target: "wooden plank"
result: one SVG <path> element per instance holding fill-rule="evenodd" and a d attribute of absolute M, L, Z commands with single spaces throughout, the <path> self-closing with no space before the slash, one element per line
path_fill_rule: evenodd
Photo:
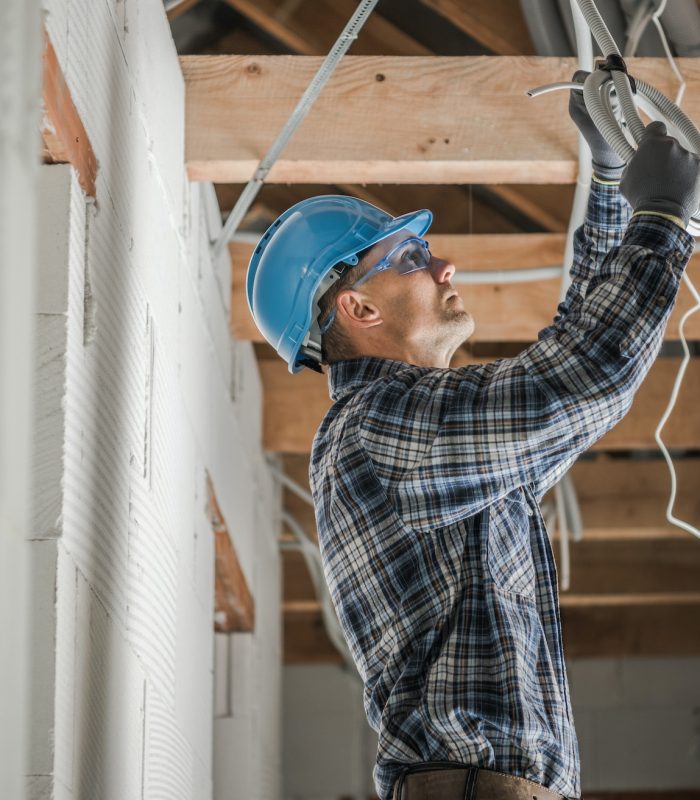
<path fill-rule="evenodd" d="M 309 44 L 304 38 L 281 22 L 275 16 L 273 11 L 276 4 L 268 3 L 263 0 L 225 0 L 228 4 L 264 31 L 293 52 L 308 55 L 312 55 L 316 52 L 316 48 Z"/>
<path fill-rule="evenodd" d="M 574 183 L 577 161 L 576 128 L 565 119 L 567 93 L 554 93 L 534 99 L 524 96 L 528 87 L 570 78 L 576 67 L 574 59 L 527 57 L 419 57 L 346 56 L 270 174 L 270 182 L 377 183 Z M 314 56 L 182 56 L 181 63 L 186 85 L 186 157 L 190 179 L 245 183 L 281 129 L 322 61 Z M 663 59 L 630 59 L 630 71 L 667 94 L 674 89 L 674 79 Z M 700 117 L 700 66 L 695 58 L 678 59 L 687 83 L 685 112 L 691 117 Z M 410 124 L 400 124 L 409 109 Z"/>
<path fill-rule="evenodd" d="M 584 563 L 588 559 L 593 567 L 598 561 L 597 550 L 589 554 L 587 549 L 610 543 L 612 547 L 626 544 L 630 547 L 641 546 L 634 560 L 642 553 L 654 559 L 654 547 L 661 548 L 669 540 L 674 547 L 676 539 L 697 546 L 696 542 L 685 532 L 667 522 L 664 516 L 669 494 L 669 473 L 662 459 L 632 459 L 598 452 L 595 458 L 580 459 L 572 468 L 571 474 L 578 498 L 584 529 L 584 542 L 571 544 L 575 570 L 573 590 L 582 592 L 595 581 L 602 580 L 598 591 L 616 591 L 615 569 L 609 578 L 594 576 L 579 585 L 580 570 L 588 569 Z M 676 516 L 700 528 L 700 494 L 697 490 L 700 471 L 700 457 L 675 458 L 677 494 L 674 510 Z M 313 508 L 286 489 L 283 495 L 284 507 L 314 540 L 317 536 Z M 309 460 L 307 455 L 284 455 L 282 468 L 298 484 L 308 489 L 308 470 Z M 636 582 L 636 576 L 629 576 L 629 591 L 639 591 L 642 585 L 646 591 L 659 590 L 659 586 Z M 622 547 L 616 561 L 621 571 L 627 559 L 626 549 Z M 683 588 L 690 590 L 693 586 L 686 583 Z M 555 553 L 558 557 L 558 547 L 555 543 Z M 551 492 L 544 500 L 552 499 Z M 667 556 L 677 551 L 670 549 Z"/>
<path fill-rule="evenodd" d="M 48 33 L 44 29 L 43 74 L 43 117 L 41 125 L 41 133 L 43 144 L 43 158 L 45 163 L 71 163 L 76 171 L 80 185 L 91 198 L 96 196 L 96 180 L 98 164 L 89 138 L 76 108 Z"/>
<path fill-rule="evenodd" d="M 561 612 L 564 644 L 564 651 L 568 658 L 585 657 L 664 656 L 700 656 L 700 605 L 694 603 L 689 605 L 637 605 L 598 607 L 564 607 Z"/>
<path fill-rule="evenodd" d="M 438 13 L 469 36 L 498 55 L 527 55 L 534 54 L 535 50 L 519 4 L 516 0 L 420 0 L 424 5 Z"/>
<path fill-rule="evenodd" d="M 571 589 L 560 594 L 560 606 L 565 607 L 591 607 L 625 605 L 700 605 L 700 546 L 690 535 L 684 538 L 645 540 L 607 541 L 595 539 L 571 543 Z M 283 611 L 292 613 L 302 611 L 310 604 L 319 603 L 305 563 L 300 552 L 285 550 L 283 558 Z M 555 546 L 554 551 L 558 561 L 559 549 Z"/>
<path fill-rule="evenodd" d="M 565 654 L 568 658 L 591 657 L 661 656 L 700 656 L 700 604 L 648 606 L 642 604 L 625 606 L 577 607 L 565 607 L 561 611 Z M 341 663 L 341 658 L 330 642 L 325 632 L 319 612 L 309 610 L 304 613 L 284 615 L 284 663 Z"/>
<path fill-rule="evenodd" d="M 525 186 L 501 184 L 487 186 L 488 190 L 539 225 L 546 231 L 555 232 L 566 232 L 572 206 L 574 187 L 566 185 L 555 185 L 551 186 L 539 185 Z"/>
<path fill-rule="evenodd" d="M 535 341 L 540 330 L 550 324 L 557 307 L 561 280 L 557 278 L 550 280 L 510 284 L 487 283 L 479 285 L 455 285 L 464 302 L 464 307 L 470 310 L 475 320 L 475 330 L 470 340 L 474 343 L 493 342 L 522 342 Z M 454 262 L 460 271 L 511 269 L 562 265 L 566 237 L 562 234 L 517 234 L 433 235 L 427 234 L 433 252 Z M 245 293 L 245 285 L 247 268 L 254 245 L 236 242 L 229 245 L 232 267 L 230 328 L 234 338 L 264 341 L 249 312 Z M 666 341 L 677 341 L 679 319 L 694 303 L 691 293 L 683 282 L 666 331 Z M 686 324 L 686 338 L 700 340 L 700 313 L 696 313 Z M 696 285 L 700 285 L 700 251 L 691 258 L 687 273 Z"/>
<path fill-rule="evenodd" d="M 301 615 L 283 616 L 283 659 L 285 664 L 316 663 L 343 664 L 344 659 L 333 645 L 327 635 L 321 616 L 319 612 L 314 612 L 305 616 Z"/>
<path fill-rule="evenodd" d="M 170 22 L 188 11 L 200 2 L 200 0 L 182 0 L 178 4 L 170 8 L 167 12 L 167 17 Z"/>
<path fill-rule="evenodd" d="M 210 476 L 207 474 L 206 480 L 207 490 L 207 511 L 215 537 L 215 631 L 227 633 L 236 632 L 253 632 L 255 623 L 255 603 L 239 561 L 225 520 L 221 512 Z"/>
<path fill-rule="evenodd" d="M 325 55 L 330 49 L 357 7 L 355 0 L 311 0 L 281 3 L 277 0 L 227 0 L 225 1 L 267 34 L 275 39 L 295 54 L 316 55 Z M 353 55 L 428 55 L 431 51 L 383 17 L 376 9 L 367 20 L 358 38 L 352 45 Z"/>
<path fill-rule="evenodd" d="M 290 453 L 308 453 L 316 430 L 331 404 L 329 399 L 326 376 L 307 370 L 295 375 L 290 374 L 285 363 L 280 359 L 259 361 L 259 366 L 264 389 L 263 435 L 264 448 L 271 451 Z M 600 450 L 656 449 L 653 433 L 668 401 L 680 360 L 675 358 L 659 358 L 652 367 L 648 376 L 640 388 L 630 411 L 625 418 L 593 447 Z M 663 433 L 663 439 L 669 448 L 700 448 L 700 416 L 697 412 L 697 397 L 700 392 L 700 359 L 692 359 L 688 367 L 676 407 Z"/>

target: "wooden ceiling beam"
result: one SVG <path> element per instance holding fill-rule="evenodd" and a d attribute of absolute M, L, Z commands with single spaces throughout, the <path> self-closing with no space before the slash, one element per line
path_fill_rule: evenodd
<path fill-rule="evenodd" d="M 540 84 L 569 79 L 576 67 L 574 59 L 523 57 L 451 57 L 346 56 L 267 178 L 270 182 L 311 183 L 574 183 L 577 161 L 576 130 L 574 124 L 562 124 L 567 98 L 557 92 L 534 99 L 526 97 L 525 90 Z M 186 157 L 190 179 L 220 182 L 246 182 L 274 140 L 321 63 L 321 58 L 297 56 L 183 56 L 180 60 L 186 84 Z M 674 80 L 662 59 L 630 59 L 629 70 L 668 94 Z M 694 58 L 678 60 L 688 85 L 686 114 L 700 117 L 700 66 Z"/>
<path fill-rule="evenodd" d="M 424 5 L 439 14 L 460 30 L 497 55 L 534 55 L 534 47 L 519 4 L 516 0 L 420 0 Z"/>
<path fill-rule="evenodd" d="M 629 605 L 700 605 L 700 549 L 694 539 L 687 535 L 684 539 L 605 542 L 598 540 L 575 542 L 571 544 L 571 590 L 560 592 L 560 606 L 567 607 Z M 296 613 L 318 601 L 303 558 L 299 552 L 284 551 L 283 564 L 283 611 Z M 558 561 L 558 548 L 554 549 Z"/>
<path fill-rule="evenodd" d="M 595 458 L 578 460 L 573 466 L 570 473 L 576 490 L 583 523 L 585 548 L 578 550 L 580 560 L 586 557 L 585 550 L 590 543 L 607 544 L 616 547 L 640 542 L 642 548 L 660 547 L 666 541 L 680 539 L 698 545 L 688 534 L 666 522 L 665 513 L 668 496 L 668 469 L 662 459 L 631 459 L 599 452 Z M 675 458 L 677 492 L 674 514 L 700 528 L 700 495 L 697 490 L 700 457 Z M 317 537 L 314 513 L 311 506 L 286 489 L 283 496 L 284 509 L 292 515 L 313 540 Z M 308 489 L 309 455 L 284 455 L 283 468 L 286 474 L 300 485 Z"/>
<path fill-rule="evenodd" d="M 200 2 L 200 0 L 182 0 L 176 5 L 171 7 L 167 12 L 168 21 L 171 22 L 192 8 Z"/>
<path fill-rule="evenodd" d="M 489 283 L 477 285 L 455 285 L 464 302 L 464 307 L 470 310 L 475 320 L 475 329 L 471 342 L 522 342 L 535 341 L 540 330 L 550 324 L 557 307 L 561 281 L 556 279 L 510 284 Z M 459 271 L 488 270 L 505 270 L 562 265 L 566 237 L 562 234 L 518 234 L 428 235 L 432 252 L 455 263 Z M 264 341 L 250 314 L 245 293 L 247 267 L 253 250 L 252 244 L 234 242 L 230 246 L 232 269 L 230 327 L 234 338 L 260 342 Z M 678 325 L 681 317 L 694 303 L 688 288 L 683 284 L 665 334 L 667 342 L 679 340 Z M 693 315 L 686 325 L 686 338 L 700 340 L 700 315 Z M 700 284 L 700 251 L 692 259 L 687 273 L 695 284 Z"/>
<path fill-rule="evenodd" d="M 44 29 L 43 72 L 43 117 L 41 125 L 42 147 L 42 155 L 45 163 L 70 163 L 76 171 L 80 185 L 89 196 L 95 197 L 98 163 L 89 138 L 73 100 L 48 32 Z"/>
<path fill-rule="evenodd" d="M 281 3 L 276 0 L 227 0 L 225 1 L 256 26 L 295 54 L 310 55 L 326 55 L 357 8 L 356 0 L 303 0 L 296 2 Z M 366 21 L 359 37 L 351 46 L 354 55 L 429 55 L 431 51 L 380 14 L 375 10 Z"/>
<path fill-rule="evenodd" d="M 572 605 L 561 609 L 564 649 L 567 658 L 646 656 L 700 656 L 700 606 L 697 602 L 684 605 L 658 605 L 650 604 L 595 606 L 584 607 Z M 283 618 L 284 663 L 341 663 L 342 659 L 327 637 L 319 612 L 308 609 L 305 614 L 285 614 Z"/>
<path fill-rule="evenodd" d="M 300 35 L 275 16 L 275 9 L 279 10 L 279 3 L 267 2 L 259 0 L 225 0 L 228 4 L 267 34 L 294 53 L 305 55 L 312 55 L 317 53 L 317 48 L 308 42 L 305 37 Z"/>
<path fill-rule="evenodd" d="M 215 631 L 223 633 L 242 632 L 253 632 L 255 623 L 255 603 L 247 581 L 243 572 L 225 520 L 218 503 L 211 478 L 207 472 L 206 480 L 207 500 L 207 512 L 213 531 L 215 539 Z"/>
<path fill-rule="evenodd" d="M 259 360 L 259 366 L 264 390 L 263 441 L 266 450 L 287 453 L 308 453 L 316 430 L 330 405 L 326 376 L 307 370 L 295 375 L 290 374 L 282 359 Z M 625 418 L 594 446 L 597 450 L 657 449 L 653 434 L 667 403 L 680 361 L 676 358 L 659 358 L 652 367 L 649 374 L 636 395 L 632 408 Z M 700 392 L 700 359 L 692 359 L 688 367 L 676 407 L 664 430 L 663 438 L 669 448 L 700 448 L 700 417 L 697 413 L 697 397 Z"/>

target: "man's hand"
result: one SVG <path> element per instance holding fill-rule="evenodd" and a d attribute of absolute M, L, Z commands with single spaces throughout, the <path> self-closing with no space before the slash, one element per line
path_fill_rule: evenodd
<path fill-rule="evenodd" d="M 625 165 L 613 149 L 601 134 L 591 118 L 585 104 L 582 91 L 570 90 L 569 114 L 590 147 L 592 155 L 592 163 L 594 175 L 604 181 L 619 181 Z M 590 73 L 584 70 L 580 70 L 574 73 L 572 80 L 582 84 Z"/>
<path fill-rule="evenodd" d="M 651 212 L 675 217 L 683 221 L 685 228 L 700 203 L 700 157 L 682 147 L 676 139 L 668 135 L 665 123 L 656 120 L 647 127 L 636 152 L 625 169 L 620 186 L 621 193 L 627 198 L 636 213 Z"/>

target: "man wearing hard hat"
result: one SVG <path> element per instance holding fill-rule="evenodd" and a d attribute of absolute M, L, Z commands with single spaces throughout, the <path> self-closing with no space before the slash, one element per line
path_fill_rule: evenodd
<path fill-rule="evenodd" d="M 368 720 L 379 736 L 375 781 L 380 800 L 580 798 L 579 759 L 564 662 L 554 559 L 538 502 L 578 456 L 623 418 L 658 351 L 694 241 L 684 228 L 700 202 L 699 159 L 666 135 L 664 123 L 652 123 L 626 170 L 592 123 L 578 91 L 570 99 L 570 114 L 591 146 L 594 174 L 585 224 L 576 232 L 572 283 L 552 323 L 516 358 L 450 369 L 451 356 L 473 331 L 473 319 L 450 283 L 455 265 L 432 254 L 424 237 L 433 217 L 427 209 L 396 218 L 359 199 L 341 196 L 312 197 L 288 209 L 264 234 L 251 259 L 246 289 L 257 326 L 294 372 L 327 364 L 332 405 L 314 437 L 309 474 L 325 574 L 343 632 L 364 684 L 364 704 Z"/>

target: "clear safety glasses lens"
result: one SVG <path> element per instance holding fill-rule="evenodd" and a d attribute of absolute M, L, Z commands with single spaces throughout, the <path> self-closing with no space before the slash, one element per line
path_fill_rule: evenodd
<path fill-rule="evenodd" d="M 428 242 L 418 237 L 410 237 L 397 245 L 379 262 L 350 288 L 355 288 L 363 284 L 376 274 L 392 267 L 400 274 L 406 274 L 429 267 L 431 259 Z"/>
<path fill-rule="evenodd" d="M 400 243 L 386 254 L 384 258 L 375 265 L 362 277 L 348 288 L 355 289 L 362 285 L 379 272 L 392 268 L 402 275 L 428 268 L 432 258 L 427 241 L 418 237 L 410 237 Z M 335 319 L 336 312 L 334 308 L 320 328 L 323 335 L 331 326 Z"/>

